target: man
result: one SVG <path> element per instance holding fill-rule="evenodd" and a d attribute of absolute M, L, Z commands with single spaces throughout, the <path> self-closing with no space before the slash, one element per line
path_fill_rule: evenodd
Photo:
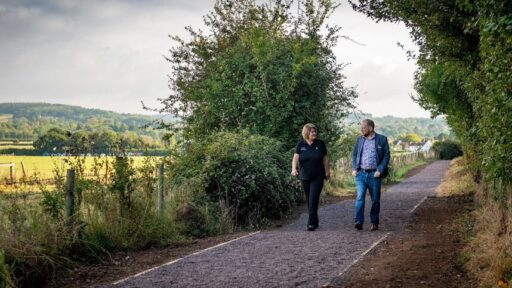
<path fill-rule="evenodd" d="M 379 220 L 380 205 L 381 183 L 383 178 L 387 176 L 390 157 L 389 145 L 386 137 L 380 134 L 374 132 L 375 126 L 373 121 L 369 119 L 361 120 L 360 129 L 362 135 L 357 138 L 354 148 L 352 158 L 352 174 L 355 178 L 356 190 L 357 194 L 355 204 L 355 228 L 362 231 L 364 220 L 364 211 L 366 190 L 368 189 L 371 197 L 372 203 L 370 214 L 371 226 L 370 231 L 378 230 Z"/>

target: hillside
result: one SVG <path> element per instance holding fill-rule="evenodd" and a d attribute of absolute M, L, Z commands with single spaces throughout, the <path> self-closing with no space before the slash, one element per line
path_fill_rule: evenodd
<path fill-rule="evenodd" d="M 75 106 L 58 104 L 36 103 L 0 103 L 0 139 L 35 139 L 49 129 L 56 127 L 72 131 L 80 130 L 91 131 L 96 131 L 111 130 L 115 132 L 134 132 L 138 134 L 158 138 L 162 131 L 143 127 L 149 124 L 157 116 L 152 116 L 132 114 L 122 114 L 114 112 L 97 109 L 92 109 Z"/>
<path fill-rule="evenodd" d="M 52 127 L 56 127 L 71 131 L 83 130 L 88 131 L 98 131 L 111 130 L 115 132 L 132 132 L 142 135 L 150 136 L 155 139 L 160 138 L 163 131 L 144 127 L 152 122 L 156 118 L 162 118 L 162 116 L 154 116 L 131 114 L 123 114 L 109 111 L 59 104 L 35 103 L 0 103 L 0 139 L 25 139 L 34 140 Z M 392 116 L 374 117 L 370 114 L 359 113 L 350 115 L 344 121 L 347 125 L 355 127 L 360 119 L 370 118 L 375 121 L 377 131 L 392 138 L 396 138 L 400 135 L 414 133 L 424 137 L 435 137 L 442 133 L 450 134 L 450 130 L 445 120 L 441 118 L 432 119 L 428 118 L 401 118 Z M 167 115 L 163 118 L 169 122 L 173 118 Z"/>
<path fill-rule="evenodd" d="M 413 117 L 403 118 L 391 116 L 373 117 L 372 114 L 360 113 L 355 114 L 350 114 L 345 120 L 345 124 L 353 127 L 357 126 L 360 120 L 367 118 L 374 120 L 376 127 L 376 131 L 394 139 L 396 139 L 399 135 L 403 135 L 413 133 L 423 137 L 433 138 L 442 133 L 447 135 L 451 135 L 451 131 L 444 118 L 439 118 L 434 119 L 428 118 Z"/>

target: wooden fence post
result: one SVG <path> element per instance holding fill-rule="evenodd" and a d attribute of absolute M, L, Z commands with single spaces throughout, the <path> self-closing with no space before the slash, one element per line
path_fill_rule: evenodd
<path fill-rule="evenodd" d="M 12 162 L 10 162 L 10 184 L 12 185 L 16 184 L 14 182 L 14 168 L 15 164 Z"/>
<path fill-rule="evenodd" d="M 66 186 L 66 211 L 67 223 L 69 232 L 72 232 L 74 224 L 74 218 L 73 220 L 74 212 L 74 199 L 75 177 L 75 171 L 72 169 L 68 169 L 67 171 Z"/>
<path fill-rule="evenodd" d="M 23 176 L 23 180 L 26 181 L 27 179 L 27 177 L 25 167 L 24 162 L 22 159 L 21 164 Z"/>
<path fill-rule="evenodd" d="M 163 214 L 164 210 L 164 164 L 162 163 L 161 162 L 158 166 L 158 210 L 160 214 Z"/>
<path fill-rule="evenodd" d="M 105 183 L 108 183 L 109 166 L 109 161 L 107 157 L 106 159 L 105 166 L 105 175 L 104 179 Z"/>

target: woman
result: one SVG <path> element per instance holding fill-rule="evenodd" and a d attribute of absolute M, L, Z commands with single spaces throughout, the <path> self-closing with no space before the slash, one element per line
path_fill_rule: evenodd
<path fill-rule="evenodd" d="M 327 155 L 327 149 L 325 143 L 321 140 L 317 139 L 317 130 L 314 124 L 308 123 L 302 128 L 302 135 L 303 139 L 297 145 L 292 160 L 292 167 L 291 176 L 299 176 L 306 197 L 308 208 L 308 216 L 307 231 L 314 231 L 319 225 L 318 215 L 317 213 L 320 193 L 323 187 L 323 183 L 324 179 L 328 180 L 330 177 L 330 173 Z M 297 169 L 297 162 L 300 166 L 299 172 Z"/>

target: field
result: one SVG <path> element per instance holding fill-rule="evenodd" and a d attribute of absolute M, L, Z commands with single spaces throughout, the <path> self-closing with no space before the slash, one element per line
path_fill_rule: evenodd
<path fill-rule="evenodd" d="M 8 122 L 12 120 L 12 115 L 8 115 L 2 114 L 4 115 L 0 115 L 0 123 L 4 123 Z"/>
<path fill-rule="evenodd" d="M 28 140 L 15 141 L 11 140 L 0 140 L 0 150 L 3 149 L 30 149 L 28 150 L 34 149 L 33 144 L 33 142 Z"/>
<path fill-rule="evenodd" d="M 0 149 L 33 149 L 35 148 L 31 145 L 23 145 L 5 144 L 0 144 Z"/>
<path fill-rule="evenodd" d="M 68 162 L 72 157 L 60 156 L 0 156 L 0 164 L 14 163 L 13 171 L 14 181 L 19 183 L 22 180 L 38 179 L 43 180 L 52 179 L 54 174 L 54 169 L 59 169 L 63 170 L 69 167 Z M 10 167 L 0 165 L 0 192 L 15 191 L 19 189 L 19 185 L 8 185 L 10 182 Z M 113 157 L 85 157 L 85 170 L 89 172 L 94 164 L 94 159 L 112 162 Z M 144 157 L 140 156 L 133 157 L 136 167 L 142 164 Z M 27 187 L 26 184 L 23 190 L 32 190 L 38 187 Z M 23 171 L 23 165 L 25 171 Z"/>

